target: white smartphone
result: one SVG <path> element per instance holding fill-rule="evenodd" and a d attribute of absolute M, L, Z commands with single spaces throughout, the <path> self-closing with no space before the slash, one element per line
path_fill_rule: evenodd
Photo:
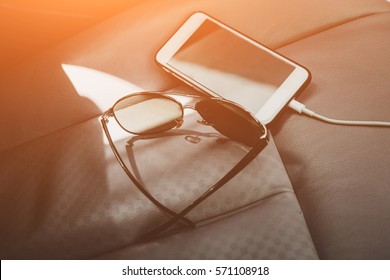
<path fill-rule="evenodd" d="M 310 80 L 310 72 L 303 67 L 211 17 L 203 13 L 197 12 L 190 17 L 156 54 L 156 61 L 167 71 L 188 84 L 200 90 L 213 96 L 219 96 L 233 101 L 241 105 L 256 116 L 262 124 L 268 124 L 275 118 L 280 111 Z"/>

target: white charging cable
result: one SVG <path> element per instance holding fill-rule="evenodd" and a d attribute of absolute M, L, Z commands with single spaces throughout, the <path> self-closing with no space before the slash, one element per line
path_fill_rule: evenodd
<path fill-rule="evenodd" d="M 373 126 L 390 127 L 390 122 L 374 121 L 361 121 L 343 120 L 339 120 L 325 117 L 314 112 L 308 109 L 307 109 L 305 105 L 299 102 L 294 99 L 290 102 L 288 106 L 295 111 L 301 114 L 302 113 L 310 117 L 315 118 L 328 123 L 340 125 L 364 126 Z"/>

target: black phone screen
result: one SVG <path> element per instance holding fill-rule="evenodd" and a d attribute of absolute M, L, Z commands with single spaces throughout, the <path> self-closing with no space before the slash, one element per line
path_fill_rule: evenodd
<path fill-rule="evenodd" d="M 253 113 L 256 114 L 264 104 L 287 78 L 295 68 L 295 67 L 275 56 L 271 53 L 259 47 L 240 37 L 210 20 L 205 20 L 202 24 L 191 36 L 186 42 L 173 56 L 168 62 L 170 66 L 203 86 L 218 95 L 236 102 L 240 104 Z"/>

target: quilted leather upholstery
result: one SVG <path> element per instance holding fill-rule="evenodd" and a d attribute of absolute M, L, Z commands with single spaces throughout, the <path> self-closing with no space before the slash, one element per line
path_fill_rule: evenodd
<path fill-rule="evenodd" d="M 378 128 L 350 127 L 331 125 L 286 112 L 273 130 L 276 134 L 277 144 L 304 212 L 311 232 L 321 258 L 331 258 L 386 259 L 390 258 L 390 244 L 388 238 L 390 234 L 390 211 L 389 207 L 390 193 L 389 189 L 390 183 L 389 169 L 390 153 L 388 145 L 390 141 L 390 132 L 388 128 Z M 318 113 L 339 119 L 358 120 L 377 120 L 390 121 L 390 81 L 388 77 L 390 61 L 389 49 L 390 43 L 390 12 L 360 18 L 283 48 L 282 52 L 295 58 L 311 69 L 313 76 L 312 83 L 298 99 Z"/>
<path fill-rule="evenodd" d="M 0 88 L 3 100 L 0 105 L 4 118 L 0 119 L 0 126 L 4 134 L 0 139 L 0 225 L 0 258 L 19 258 L 243 258 L 300 259 L 325 258 L 388 258 L 388 177 L 386 173 L 388 132 L 378 129 L 340 128 L 323 124 L 286 112 L 270 127 L 277 138 L 258 159 L 226 189 L 192 214 L 192 218 L 204 222 L 197 228 L 143 244 L 133 244 L 143 229 L 160 220 L 161 214 L 153 208 L 134 190 L 106 144 L 96 117 L 119 97 L 136 90 L 164 90 L 181 85 L 156 65 L 153 58 L 156 52 L 182 22 L 194 11 L 202 10 L 223 21 L 308 67 L 313 72 L 313 84 L 299 97 L 314 108 L 330 114 L 343 112 L 346 118 L 388 118 L 387 43 L 389 4 L 382 0 L 314 1 L 298 1 L 212 0 L 205 1 L 149 0 L 82 33 L 11 69 L 0 78 Z M 169 184 L 172 173 L 161 176 L 150 169 L 151 163 L 172 164 L 163 155 L 166 147 L 162 146 L 161 158 L 155 160 L 153 150 L 139 149 L 137 161 L 150 185 Z M 202 171 L 210 173 L 204 178 L 211 181 L 238 152 L 235 146 L 227 146 L 225 160 L 216 165 L 211 157 Z M 178 208 L 183 201 L 171 198 L 184 195 L 173 187 L 171 196 L 162 192 L 167 203 Z M 130 157 L 126 137 L 116 142 L 124 156 Z M 85 74 L 91 82 L 81 85 L 79 78 Z M 367 90 L 374 90 L 367 106 Z M 181 185 L 186 181 L 178 176 L 174 182 Z M 337 135 L 338 142 L 324 136 Z M 161 145 L 154 143 L 150 149 L 156 149 Z M 280 151 L 287 173 L 276 149 Z M 272 163 L 272 171 L 263 163 Z M 298 194 L 298 202 L 292 187 Z M 309 233 L 304 216 L 308 220 Z"/>

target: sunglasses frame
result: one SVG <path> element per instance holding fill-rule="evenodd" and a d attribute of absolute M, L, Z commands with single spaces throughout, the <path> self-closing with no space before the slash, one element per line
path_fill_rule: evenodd
<path fill-rule="evenodd" d="M 113 116 L 122 129 L 132 134 L 137 135 L 152 135 L 160 132 L 141 133 L 133 132 L 125 128 L 118 119 L 115 114 L 114 107 L 118 104 L 124 100 L 130 97 L 134 97 L 144 95 L 149 95 L 157 97 L 162 97 L 171 101 L 175 102 L 181 109 L 181 115 L 179 121 L 176 120 L 176 125 L 174 125 L 170 128 L 163 130 L 166 131 L 172 129 L 176 127 L 177 128 L 181 126 L 183 122 L 184 116 L 184 112 L 185 106 L 179 102 L 179 101 L 168 95 L 158 92 L 140 92 L 128 95 L 127 95 L 121 98 L 117 101 L 115 103 L 111 108 L 109 111 L 111 110 Z"/>
<path fill-rule="evenodd" d="M 148 240 L 155 237 L 164 232 L 173 225 L 179 222 L 192 228 L 196 224 L 184 216 L 190 212 L 190 211 L 229 181 L 251 162 L 265 147 L 268 143 L 268 132 L 266 127 L 258 121 L 256 117 L 251 113 L 236 103 L 222 98 L 196 95 L 191 94 L 151 91 L 153 92 L 141 92 L 128 95 L 123 97 L 116 101 L 112 107 L 102 114 L 101 119 L 101 123 L 112 150 L 121 167 L 136 187 L 156 206 L 171 217 L 171 219 L 154 229 L 143 235 L 143 240 Z M 112 116 L 122 129 L 129 133 L 136 135 L 151 135 L 163 132 L 139 133 L 135 133 L 128 130 L 120 123 L 115 115 L 114 109 L 116 105 L 125 99 L 139 95 L 147 95 L 166 98 L 176 103 L 181 109 L 182 113 L 180 119 L 176 120 L 176 124 L 164 131 L 180 127 L 184 121 L 184 109 L 192 109 L 196 111 L 195 106 L 188 105 L 184 105 L 171 96 L 179 96 L 190 97 L 196 99 L 205 99 L 219 101 L 232 105 L 250 116 L 264 132 L 258 141 L 246 155 L 223 177 L 199 197 L 178 213 L 172 210 L 163 204 L 150 193 L 146 189 L 136 178 L 127 167 L 119 153 L 112 139 L 107 124 Z M 197 122 L 204 125 L 209 125 L 205 119 Z"/>

